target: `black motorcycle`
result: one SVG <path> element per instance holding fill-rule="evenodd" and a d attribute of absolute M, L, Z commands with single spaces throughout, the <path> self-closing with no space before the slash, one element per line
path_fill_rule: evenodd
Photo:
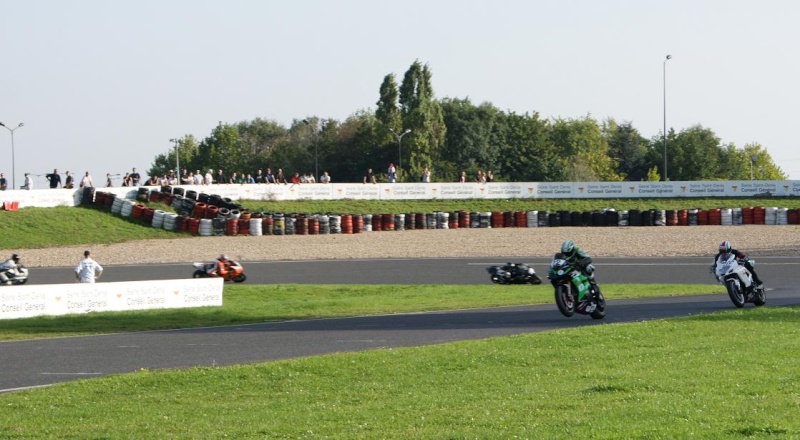
<path fill-rule="evenodd" d="M 490 275 L 491 281 L 498 284 L 533 284 L 537 285 L 542 283 L 541 278 L 537 275 L 532 267 L 522 263 L 513 263 L 509 262 L 502 266 L 492 266 L 485 268 Z"/>

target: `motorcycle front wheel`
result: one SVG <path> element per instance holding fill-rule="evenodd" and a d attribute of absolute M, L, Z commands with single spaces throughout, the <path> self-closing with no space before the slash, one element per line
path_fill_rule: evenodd
<path fill-rule="evenodd" d="M 745 302 L 744 294 L 743 293 L 738 285 L 734 279 L 728 279 L 724 282 L 729 296 L 734 305 L 738 308 L 742 308 L 744 306 Z"/>
<path fill-rule="evenodd" d="M 243 273 L 232 279 L 235 283 L 240 283 L 245 281 L 247 277 L 245 277 L 247 276 Z"/>
<path fill-rule="evenodd" d="M 563 284 L 555 285 L 555 298 L 558 309 L 564 316 L 569 317 L 573 316 L 575 312 L 576 302 L 568 286 Z"/>
<path fill-rule="evenodd" d="M 542 281 L 541 279 L 538 275 L 534 274 L 530 275 L 528 282 L 531 284 L 536 285 L 538 285 L 542 283 Z"/>

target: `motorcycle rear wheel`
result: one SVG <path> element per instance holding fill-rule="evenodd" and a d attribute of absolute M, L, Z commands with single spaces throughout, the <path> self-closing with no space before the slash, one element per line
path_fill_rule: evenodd
<path fill-rule="evenodd" d="M 202 278 L 207 276 L 207 275 L 204 271 L 198 270 L 196 270 L 193 274 L 192 278 Z"/>
<path fill-rule="evenodd" d="M 604 297 L 597 286 L 594 288 L 597 289 L 595 299 L 596 303 L 596 307 L 594 311 L 590 315 L 592 319 L 603 319 L 605 316 L 605 301 Z"/>
<path fill-rule="evenodd" d="M 766 295 L 764 289 L 759 289 L 761 290 L 757 290 L 753 298 L 753 302 L 755 306 L 761 306 L 765 305 L 766 301 Z"/>
<path fill-rule="evenodd" d="M 575 299 L 571 292 L 571 290 L 568 286 L 561 284 L 555 286 L 555 301 L 560 312 L 567 317 L 571 317 L 575 314 L 576 303 Z"/>
<path fill-rule="evenodd" d="M 734 305 L 738 308 L 742 308 L 745 304 L 745 300 L 744 295 L 740 288 L 737 284 L 735 280 L 731 279 L 726 279 L 725 284 L 729 296 Z"/>

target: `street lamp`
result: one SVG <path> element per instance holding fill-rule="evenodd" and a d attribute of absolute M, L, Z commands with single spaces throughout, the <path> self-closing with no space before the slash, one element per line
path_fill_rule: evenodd
<path fill-rule="evenodd" d="M 663 102 L 664 107 L 663 114 L 663 118 L 664 130 L 663 134 L 664 138 L 664 181 L 668 181 L 667 172 L 667 142 L 666 119 L 666 62 L 672 58 L 672 55 L 667 55 L 663 63 L 663 95 L 664 93 Z"/>
<path fill-rule="evenodd" d="M 319 182 L 318 163 L 318 149 L 317 128 L 317 124 L 314 124 L 314 144 L 315 150 L 314 154 L 315 162 L 315 174 L 314 179 L 315 177 L 315 182 Z M 307 118 L 302 121 L 305 125 L 309 126 L 312 124 Z"/>
<path fill-rule="evenodd" d="M 399 135 L 389 127 L 389 131 L 393 134 L 396 139 L 398 144 L 399 155 L 398 170 L 397 168 L 398 177 L 398 181 L 401 181 L 402 165 L 402 143 L 401 143 L 403 136 L 411 132 L 411 129 L 406 129 Z"/>
<path fill-rule="evenodd" d="M 16 189 L 15 173 L 14 138 L 14 131 L 24 126 L 24 123 L 19 123 L 17 127 L 13 128 L 13 129 L 0 122 L 0 125 L 10 131 L 11 135 L 12 155 L 12 189 Z"/>
<path fill-rule="evenodd" d="M 182 184 L 181 183 L 180 178 L 181 180 L 181 175 L 179 163 L 179 141 L 177 138 L 173 138 L 169 141 L 174 142 L 175 146 L 176 162 L 176 177 L 178 185 Z"/>

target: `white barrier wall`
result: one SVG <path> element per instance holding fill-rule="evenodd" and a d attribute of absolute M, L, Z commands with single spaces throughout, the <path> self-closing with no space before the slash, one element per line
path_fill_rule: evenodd
<path fill-rule="evenodd" d="M 93 312 L 202 307 L 222 305 L 223 287 L 224 281 L 220 278 L 192 279 L 81 284 L 35 285 L 9 286 L 0 287 L 0 319 L 12 319 L 46 315 L 55 315 L 78 314 Z"/>
<path fill-rule="evenodd" d="M 311 199 L 320 200 L 354 199 L 369 200 L 448 199 L 483 199 L 626 198 L 743 197 L 768 194 L 775 197 L 800 196 L 800 181 L 745 181 L 625 182 L 520 182 L 498 183 L 393 183 L 366 184 L 356 183 L 328 184 L 229 184 L 205 186 L 182 185 L 181 188 L 199 193 L 213 194 L 233 200 L 254 200 L 275 201 Z M 43 189 L 39 190 L 14 190 L 0 192 L 0 202 L 17 201 L 19 208 L 32 207 L 77 206 L 80 202 L 82 190 Z M 116 188 L 96 188 L 96 190 L 110 193 L 133 200 L 139 188 L 133 187 Z M 161 187 L 148 187 L 155 190 Z"/>

